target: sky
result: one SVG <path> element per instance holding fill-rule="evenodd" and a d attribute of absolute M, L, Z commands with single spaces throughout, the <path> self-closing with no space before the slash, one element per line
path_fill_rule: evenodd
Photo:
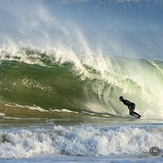
<path fill-rule="evenodd" d="M 31 46 L 47 48 L 61 44 L 69 47 L 73 49 L 79 49 L 83 52 L 82 48 L 85 48 L 86 44 L 92 49 L 100 48 L 103 53 L 107 55 L 120 56 L 137 56 L 141 58 L 145 58 L 163 60 L 162 49 L 163 51 L 163 23 L 162 19 L 163 11 L 163 0 L 34 0 L 0 0 L 0 45 L 4 47 L 4 44 L 15 44 L 21 46 Z"/>

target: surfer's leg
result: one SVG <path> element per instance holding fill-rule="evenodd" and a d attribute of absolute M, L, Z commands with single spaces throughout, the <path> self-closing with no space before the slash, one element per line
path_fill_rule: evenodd
<path fill-rule="evenodd" d="M 134 112 L 130 112 L 130 115 L 135 116 Z"/>
<path fill-rule="evenodd" d="M 130 115 L 135 116 L 135 115 L 139 118 L 142 116 L 140 115 L 139 114 L 135 112 L 135 107 L 137 106 L 133 105 L 131 109 L 132 110 L 130 114 Z"/>
<path fill-rule="evenodd" d="M 132 117 L 133 116 L 137 115 L 139 119 L 141 117 L 142 116 L 137 113 L 133 111 L 131 113 Z"/>

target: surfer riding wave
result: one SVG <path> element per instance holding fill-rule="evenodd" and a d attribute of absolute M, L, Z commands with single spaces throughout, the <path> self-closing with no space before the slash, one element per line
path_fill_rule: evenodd
<path fill-rule="evenodd" d="M 119 99 L 122 103 L 123 102 L 124 105 L 128 105 L 127 106 L 129 110 L 129 114 L 133 116 L 137 116 L 135 117 L 139 118 L 142 116 L 140 115 L 134 111 L 135 109 L 135 105 L 136 107 L 135 103 L 131 102 L 128 100 L 124 99 L 124 97 L 122 96 L 120 96 Z"/>

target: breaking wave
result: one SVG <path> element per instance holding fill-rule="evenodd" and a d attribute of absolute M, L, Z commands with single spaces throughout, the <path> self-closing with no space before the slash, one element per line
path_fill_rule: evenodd
<path fill-rule="evenodd" d="M 99 113 L 106 113 L 116 115 L 121 115 L 126 111 L 122 105 L 118 100 L 118 96 L 122 95 L 137 104 L 137 110 L 145 115 L 154 117 L 158 113 L 162 114 L 161 108 L 163 107 L 163 103 L 161 99 L 163 95 L 162 91 L 163 85 L 163 64 L 162 62 L 139 59 L 133 59 L 114 57 L 110 57 L 99 55 L 92 56 L 91 58 L 84 58 L 84 57 L 73 53 L 68 55 L 57 51 L 49 52 L 41 52 L 37 50 L 23 48 L 17 50 L 14 54 L 5 50 L 1 50 L 0 65 L 1 66 L 0 73 L 0 88 L 1 96 L 0 94 L 1 103 L 11 105 L 15 105 L 41 108 L 45 110 L 66 109 L 72 111 L 80 112 L 85 111 Z"/>

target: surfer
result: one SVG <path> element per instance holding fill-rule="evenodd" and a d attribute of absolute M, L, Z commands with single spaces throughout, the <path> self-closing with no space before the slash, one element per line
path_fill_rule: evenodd
<path fill-rule="evenodd" d="M 129 101 L 123 98 L 125 97 L 121 96 L 120 95 L 119 99 L 122 103 L 123 102 L 124 105 L 128 105 L 127 106 L 129 110 L 129 114 L 133 116 L 135 116 L 136 114 L 137 118 L 139 118 L 142 116 L 138 114 L 139 113 L 134 112 L 135 108 L 135 103 Z"/>

